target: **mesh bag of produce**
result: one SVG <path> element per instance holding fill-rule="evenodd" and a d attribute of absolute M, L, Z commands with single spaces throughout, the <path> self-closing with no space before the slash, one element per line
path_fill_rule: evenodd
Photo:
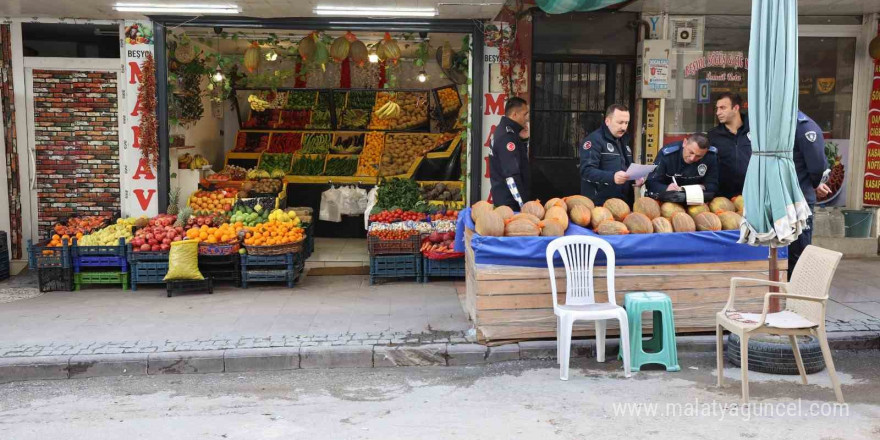
<path fill-rule="evenodd" d="M 198 256 L 199 244 L 197 240 L 181 240 L 183 241 L 172 242 L 169 257 L 168 271 L 163 281 L 182 280 L 204 280 L 204 277 L 199 270 L 198 265 Z"/>

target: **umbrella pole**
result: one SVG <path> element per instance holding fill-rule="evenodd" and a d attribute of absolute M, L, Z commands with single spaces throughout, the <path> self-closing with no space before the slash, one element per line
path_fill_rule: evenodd
<path fill-rule="evenodd" d="M 771 282 L 779 282 L 778 255 L 778 249 L 774 246 L 770 246 L 769 267 L 769 278 Z M 780 299 L 777 295 L 770 299 L 768 312 L 771 313 L 779 312 L 781 308 L 780 303 Z M 779 290 L 776 286 L 771 286 L 769 290 L 771 292 L 778 292 Z"/>

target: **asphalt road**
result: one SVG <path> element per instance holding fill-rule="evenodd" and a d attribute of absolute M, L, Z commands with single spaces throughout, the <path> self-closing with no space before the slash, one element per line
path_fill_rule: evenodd
<path fill-rule="evenodd" d="M 810 376 L 811 385 L 799 385 L 797 378 L 752 374 L 752 406 L 739 407 L 739 370 L 727 368 L 728 388 L 715 389 L 714 355 L 684 355 L 681 372 L 642 371 L 628 380 L 622 377 L 619 361 L 599 364 L 593 360 L 577 359 L 568 382 L 559 381 L 555 361 L 512 362 L 478 367 L 457 367 L 321 370 L 262 373 L 127 377 L 0 384 L 0 439 L 384 439 L 668 439 L 880 439 L 880 351 L 836 354 L 847 406 L 835 406 L 826 372 Z"/>

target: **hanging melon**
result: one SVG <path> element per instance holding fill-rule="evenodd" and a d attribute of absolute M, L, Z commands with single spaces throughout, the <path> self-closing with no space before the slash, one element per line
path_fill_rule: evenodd
<path fill-rule="evenodd" d="M 303 60 L 307 61 L 314 57 L 317 48 L 316 45 L 316 35 L 314 31 L 301 40 L 298 44 L 298 52 Z"/>
<path fill-rule="evenodd" d="M 319 41 L 316 44 L 316 49 L 313 61 L 314 64 L 321 66 L 322 71 L 325 71 L 326 64 L 329 60 L 329 53 L 326 45 Z"/>
<path fill-rule="evenodd" d="M 401 52 L 397 41 L 391 38 L 390 34 L 386 32 L 383 39 L 378 43 L 377 54 L 383 60 L 387 59 L 396 65 L 401 55 Z"/>
<path fill-rule="evenodd" d="M 363 67 L 368 60 L 368 50 L 366 46 L 361 40 L 356 40 L 351 42 L 349 51 L 351 59 L 357 67 Z"/>
<path fill-rule="evenodd" d="M 259 44 L 254 40 L 245 52 L 243 64 L 247 71 L 251 73 L 255 71 L 259 68 L 261 55 L 260 50 Z"/>
<path fill-rule="evenodd" d="M 453 49 L 448 41 L 443 44 L 441 51 L 441 67 L 444 69 L 450 69 L 452 66 Z"/>
<path fill-rule="evenodd" d="M 346 37 L 350 32 L 348 34 L 339 37 L 335 39 L 332 43 L 330 47 L 329 53 L 332 60 L 338 63 L 344 61 L 348 56 L 350 51 L 351 41 Z"/>
<path fill-rule="evenodd" d="M 181 63 L 186 64 L 192 62 L 195 58 L 195 49 L 190 39 L 186 35 L 182 36 L 175 49 L 174 54 L 174 58 Z"/>

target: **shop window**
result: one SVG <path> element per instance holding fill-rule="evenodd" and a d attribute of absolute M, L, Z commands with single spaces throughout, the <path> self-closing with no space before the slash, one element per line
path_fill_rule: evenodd
<path fill-rule="evenodd" d="M 800 81 L 799 106 L 801 110 L 815 120 L 827 137 L 835 139 L 849 139 L 850 133 L 856 38 L 803 37 L 799 39 L 799 71 Z"/>
<path fill-rule="evenodd" d="M 58 57 L 81 58 L 120 58 L 120 38 L 118 25 L 99 25 L 48 23 L 22 23 L 23 49 L 24 55 L 30 57 Z"/>

